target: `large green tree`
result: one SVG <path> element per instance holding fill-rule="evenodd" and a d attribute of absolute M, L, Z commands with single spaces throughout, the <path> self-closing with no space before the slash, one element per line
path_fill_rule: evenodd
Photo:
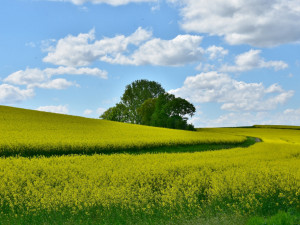
<path fill-rule="evenodd" d="M 151 98 L 156 98 L 161 94 L 165 93 L 165 91 L 162 86 L 158 83 L 154 81 L 142 80 L 137 80 L 126 86 L 125 91 L 122 97 L 121 98 L 121 103 L 125 105 L 127 108 L 128 112 L 128 121 L 132 123 L 140 124 L 141 123 L 141 119 L 137 113 L 137 109 L 147 100 Z"/>
<path fill-rule="evenodd" d="M 124 122 L 128 122 L 128 111 L 125 105 L 121 103 L 117 103 L 116 106 L 110 108 L 105 111 L 100 117 L 100 118 L 113 121 Z"/>
<path fill-rule="evenodd" d="M 119 103 L 105 111 L 100 117 L 100 118 L 108 120 L 131 123 L 179 129 L 185 129 L 194 130 L 193 126 L 187 123 L 187 115 L 193 116 L 195 112 L 195 107 L 190 103 L 184 99 L 175 97 L 174 95 L 166 93 L 165 91 L 159 83 L 153 81 L 143 80 L 137 80 L 126 86 L 125 91 Z"/>
<path fill-rule="evenodd" d="M 156 106 L 157 98 L 151 98 L 147 100 L 137 109 L 137 112 L 141 120 L 141 124 L 146 125 L 151 125 L 152 117 L 153 114 L 155 110 Z"/>
<path fill-rule="evenodd" d="M 190 124 L 187 123 L 187 115 L 192 117 L 196 110 L 194 106 L 186 100 L 181 98 L 177 98 L 171 94 L 165 93 L 160 95 L 155 99 L 149 99 L 145 102 L 141 106 L 138 110 L 138 112 L 142 122 L 142 124 L 147 125 L 162 127 L 178 129 L 183 129 L 194 130 L 194 127 Z"/>

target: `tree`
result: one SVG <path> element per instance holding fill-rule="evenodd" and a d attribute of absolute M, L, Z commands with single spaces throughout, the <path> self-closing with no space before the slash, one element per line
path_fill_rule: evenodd
<path fill-rule="evenodd" d="M 126 108 L 124 104 L 120 103 L 117 103 L 116 106 L 110 108 L 103 113 L 100 117 L 100 118 L 113 121 L 124 122 L 128 122 L 127 108 Z"/>
<path fill-rule="evenodd" d="M 166 112 L 169 117 L 175 116 L 179 116 L 182 117 L 186 115 L 193 116 L 196 110 L 193 104 L 190 103 L 186 100 L 179 97 L 177 98 L 176 99 L 174 95 L 171 96 L 173 96 L 171 101 L 168 102 L 165 107 L 166 108 Z"/>
<path fill-rule="evenodd" d="M 188 118 L 184 116 L 188 115 L 192 117 L 195 112 L 195 107 L 185 99 L 177 98 L 173 95 L 165 92 L 165 91 L 159 83 L 153 81 L 143 80 L 137 80 L 126 86 L 124 94 L 121 98 L 121 102 L 110 108 L 103 113 L 100 118 L 108 120 L 146 125 L 169 128 L 194 130 L 193 125 L 187 123 Z"/>
<path fill-rule="evenodd" d="M 142 104 L 138 111 L 142 124 L 147 125 L 162 127 L 178 129 L 184 129 L 194 130 L 194 128 L 191 124 L 187 124 L 187 119 L 189 118 L 183 116 L 188 115 L 192 117 L 196 110 L 194 106 L 186 100 L 181 98 L 177 98 L 171 94 L 165 93 L 160 95 L 155 99 L 149 99 Z"/>
<path fill-rule="evenodd" d="M 151 125 L 151 118 L 155 110 L 156 103 L 157 99 L 155 98 L 151 98 L 147 100 L 137 109 L 137 111 L 138 115 L 141 121 L 141 124 L 146 125 Z"/>
<path fill-rule="evenodd" d="M 126 86 L 125 91 L 121 99 L 122 104 L 123 104 L 127 107 L 128 113 L 128 118 L 129 122 L 134 123 L 140 124 L 141 120 L 138 115 L 137 110 L 145 101 L 152 98 L 156 98 L 161 94 L 165 93 L 165 91 L 159 83 L 153 81 L 143 80 L 137 80 Z"/>

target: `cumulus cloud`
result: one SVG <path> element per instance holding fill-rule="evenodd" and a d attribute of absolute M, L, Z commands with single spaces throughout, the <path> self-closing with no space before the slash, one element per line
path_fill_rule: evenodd
<path fill-rule="evenodd" d="M 283 113 L 283 115 L 281 119 L 282 120 L 284 121 L 280 124 L 288 124 L 299 125 L 300 123 L 300 108 L 298 109 L 286 109 Z M 291 123 L 285 120 L 288 120 L 292 122 L 293 123 Z"/>
<path fill-rule="evenodd" d="M 277 84 L 273 84 L 266 89 L 265 92 L 268 93 L 280 93 L 284 92 L 284 91 L 281 86 L 276 83 Z"/>
<path fill-rule="evenodd" d="M 221 103 L 221 109 L 231 111 L 265 111 L 275 109 L 279 104 L 283 104 L 294 95 L 294 91 L 284 91 L 278 84 L 274 84 L 267 88 L 264 87 L 262 83 L 248 83 L 241 81 L 234 80 L 226 74 L 213 71 L 212 72 L 202 73 L 195 76 L 186 77 L 183 87 L 168 91 L 171 93 L 189 100 L 195 103 L 214 102 Z"/>
<path fill-rule="evenodd" d="M 16 103 L 25 100 L 34 96 L 34 92 L 33 89 L 21 89 L 17 87 L 7 84 L 0 84 L 0 103 L 4 104 L 8 103 L 6 104 Z"/>
<path fill-rule="evenodd" d="M 294 125 L 299 126 L 300 122 L 300 109 L 287 109 L 282 112 L 273 113 L 271 112 L 244 113 L 233 113 L 225 114 L 216 119 L 214 119 L 207 121 L 203 121 L 201 122 L 206 123 L 206 126 L 213 126 L 217 127 L 224 126 L 243 126 L 241 125 L 249 126 L 257 124 L 268 125 L 268 124 L 279 125 Z"/>
<path fill-rule="evenodd" d="M 204 52 L 200 45 L 202 38 L 201 36 L 191 35 L 179 35 L 170 40 L 164 40 L 152 37 L 152 32 L 139 27 L 134 33 L 128 36 L 118 35 L 112 38 L 105 38 L 98 40 L 95 39 L 95 30 L 92 30 L 88 33 L 82 34 L 75 36 L 70 35 L 57 41 L 56 46 L 52 46 L 49 50 L 47 55 L 42 61 L 58 65 L 70 66 L 75 67 L 88 65 L 98 60 L 113 64 L 142 65 L 152 65 L 173 66 L 182 65 L 200 60 Z"/>
<path fill-rule="evenodd" d="M 55 113 L 67 114 L 69 111 L 67 106 L 65 105 L 59 105 L 57 106 L 51 105 L 49 106 L 41 106 L 37 108 L 37 110 L 42 111 L 50 112 Z"/>
<path fill-rule="evenodd" d="M 219 63 L 220 65 L 224 58 L 228 53 L 228 50 L 223 48 L 224 47 L 212 45 L 205 49 L 204 52 L 205 56 L 203 58 L 202 62 L 201 62 L 194 68 L 197 70 L 207 72 L 216 70 L 216 67 L 219 67 Z M 203 61 L 207 61 L 210 63 L 203 63 Z"/>
<path fill-rule="evenodd" d="M 73 75 L 89 75 L 94 76 L 105 79 L 107 78 L 107 72 L 101 70 L 97 68 L 90 68 L 82 67 L 84 68 L 64 67 L 61 66 L 57 68 L 47 68 L 43 70 L 36 68 L 28 68 L 25 70 L 20 70 L 11 74 L 3 80 L 6 82 L 17 85 L 27 85 L 28 88 L 39 87 L 39 88 L 56 89 L 64 89 L 68 87 L 77 84 L 66 80 L 61 78 L 52 80 L 50 80 L 51 77 L 57 75 L 62 75 L 66 74 Z"/>
<path fill-rule="evenodd" d="M 84 109 L 83 115 L 89 115 L 93 113 L 93 110 L 87 109 L 85 111 Z"/>
<path fill-rule="evenodd" d="M 287 68 L 288 66 L 289 65 L 282 61 L 266 61 L 260 56 L 261 50 L 254 50 L 252 49 L 235 57 L 235 65 L 230 66 L 228 65 L 223 65 L 220 69 L 220 71 L 225 72 L 241 72 L 251 70 L 257 68 L 274 68 L 274 70 L 281 70 Z"/>
<path fill-rule="evenodd" d="M 46 74 L 42 71 L 40 69 L 34 68 L 33 69 L 27 68 L 25 71 L 21 70 L 14 72 L 4 79 L 4 81 L 12 84 L 21 85 L 26 85 L 34 83 L 38 83 L 43 82 L 46 78 L 47 80 L 47 74 Z"/>
<path fill-rule="evenodd" d="M 87 33 L 82 33 L 76 36 L 68 35 L 68 36 L 57 41 L 57 44 L 48 49 L 48 55 L 42 61 L 50 63 L 57 65 L 72 66 L 84 66 L 88 65 L 104 56 L 109 55 L 113 56 L 121 53 L 122 52 L 126 51 L 129 45 L 138 45 L 142 42 L 149 39 L 152 35 L 152 32 L 146 30 L 139 27 L 134 33 L 126 37 L 123 35 L 118 35 L 112 38 L 108 38 L 106 37 L 100 40 L 95 40 L 95 31 L 94 29 Z"/>
<path fill-rule="evenodd" d="M 97 108 L 96 112 L 98 115 L 102 115 L 106 110 L 105 108 L 100 107 L 98 108 Z"/>
<path fill-rule="evenodd" d="M 82 68 L 69 67 L 65 67 L 61 66 L 57 68 L 48 68 L 43 71 L 49 76 L 66 74 L 73 75 L 84 75 L 95 76 L 103 79 L 107 79 L 107 71 L 101 70 L 98 68 L 80 67 Z"/>
<path fill-rule="evenodd" d="M 209 55 L 209 59 L 223 58 L 224 56 L 228 54 L 228 50 L 227 50 L 220 46 L 218 46 L 212 45 L 214 46 L 210 46 L 206 49 L 206 53 L 210 54 Z"/>
<path fill-rule="evenodd" d="M 270 117 L 270 113 L 268 112 L 231 112 L 227 114 L 224 114 L 216 118 L 206 118 L 199 116 L 201 117 L 194 118 L 196 127 L 228 127 L 247 126 L 251 126 L 255 124 L 266 124 L 265 119 L 269 119 Z"/>
<path fill-rule="evenodd" d="M 60 78 L 52 80 L 51 80 L 47 82 L 41 83 L 35 83 L 28 85 L 28 88 L 32 88 L 36 87 L 46 89 L 59 89 L 57 90 L 65 89 L 71 86 L 77 86 L 76 83 L 68 81 L 64 79 Z"/>
<path fill-rule="evenodd" d="M 282 112 L 232 112 L 225 114 L 221 115 L 216 118 L 209 118 L 205 115 L 201 115 L 193 117 L 189 122 L 191 122 L 197 127 L 226 127 L 247 126 L 251 126 L 256 124 L 267 125 L 295 125 L 299 126 L 300 122 L 300 109 L 287 109 Z"/>
<path fill-rule="evenodd" d="M 216 65 L 206 63 L 206 64 L 201 63 L 194 69 L 201 71 L 207 72 L 210 71 L 214 71 L 216 67 Z"/>
<path fill-rule="evenodd" d="M 97 117 L 98 117 L 103 114 L 106 110 L 105 108 L 100 107 L 95 110 L 88 109 L 84 110 L 83 115 L 88 116 L 90 116 L 92 114 L 94 115 L 95 113 Z"/>
<path fill-rule="evenodd" d="M 126 56 L 119 54 L 115 58 L 105 56 L 100 59 L 110 63 L 117 64 L 145 65 L 177 66 L 198 61 L 202 58 L 204 51 L 200 46 L 203 37 L 191 35 L 179 35 L 173 39 L 169 40 L 162 40 L 158 38 L 153 39 L 148 41 L 142 45 L 130 56 Z"/>
<path fill-rule="evenodd" d="M 263 47 L 281 45 L 279 44 L 298 42 L 300 39 L 300 0 L 276 0 L 272 1 L 264 0 L 253 0 L 249 1 L 245 0 L 212 0 L 208 1 L 204 0 L 167 0 L 174 3 L 179 3 L 182 18 L 181 25 L 184 30 L 191 32 L 207 33 L 213 35 L 224 36 L 226 41 L 230 44 L 249 44 L 253 46 L 258 46 Z"/>
<path fill-rule="evenodd" d="M 113 6 L 117 6 L 124 5 L 131 3 L 135 3 L 152 2 L 156 2 L 159 0 L 50 0 L 53 1 L 66 2 L 70 2 L 76 5 L 81 5 L 86 3 L 99 4 L 108 4 Z"/>

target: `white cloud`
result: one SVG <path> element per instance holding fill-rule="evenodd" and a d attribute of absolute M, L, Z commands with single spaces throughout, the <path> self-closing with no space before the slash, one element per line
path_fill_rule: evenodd
<path fill-rule="evenodd" d="M 88 109 L 84 110 L 83 115 L 88 116 L 90 116 L 92 114 L 97 116 L 98 117 L 103 114 L 106 110 L 105 108 L 100 107 L 95 110 Z"/>
<path fill-rule="evenodd" d="M 93 68 L 83 67 L 79 68 L 71 67 L 65 67 L 61 66 L 57 68 L 48 68 L 43 71 L 49 76 L 58 75 L 68 74 L 71 75 L 86 75 L 95 76 L 103 79 L 107 79 L 107 72 L 99 69 L 97 68 Z"/>
<path fill-rule="evenodd" d="M 56 89 L 64 89 L 73 85 L 77 85 L 73 82 L 70 82 L 64 79 L 59 78 L 59 79 L 50 80 L 51 77 L 55 75 L 62 75 L 66 74 L 73 75 L 89 75 L 94 76 L 105 79 L 107 78 L 107 72 L 101 70 L 97 68 L 90 68 L 82 67 L 84 68 L 64 67 L 61 66 L 57 68 L 47 68 L 43 70 L 36 68 L 31 69 L 30 67 L 25 70 L 20 70 L 11 74 L 3 80 L 6 82 L 17 85 L 27 85 L 28 88 L 39 87 L 39 88 Z"/>
<path fill-rule="evenodd" d="M 67 81 L 67 80 L 60 78 L 52 80 L 42 83 L 36 83 L 28 85 L 28 88 L 32 88 L 36 87 L 46 89 L 59 89 L 57 90 L 65 89 L 71 86 L 79 86 L 75 84 L 77 83 Z"/>
<path fill-rule="evenodd" d="M 199 116 L 197 122 L 196 120 L 197 125 L 195 126 L 200 127 L 228 127 L 247 126 L 251 126 L 255 124 L 266 124 L 263 119 L 266 119 L 268 115 L 271 115 L 269 113 L 261 112 L 230 112 L 232 113 L 224 114 L 222 115 L 217 118 L 213 119 L 205 119 L 200 117 Z"/>
<path fill-rule="evenodd" d="M 40 44 L 41 50 L 44 52 L 52 51 L 53 49 L 53 44 L 57 43 L 56 42 L 56 40 L 54 39 L 49 39 L 45 40 L 42 40 Z"/>
<path fill-rule="evenodd" d="M 295 125 L 300 126 L 300 109 L 287 109 L 283 112 L 279 112 L 273 113 L 275 112 L 231 112 L 227 114 L 224 114 L 216 118 L 207 118 L 206 115 L 202 115 L 193 117 L 189 122 L 191 122 L 197 127 L 227 127 L 246 126 L 250 126 L 258 124 L 265 125 Z"/>
<path fill-rule="evenodd" d="M 294 95 L 294 91 L 284 91 L 278 84 L 274 84 L 267 88 L 264 87 L 262 83 L 248 83 L 241 81 L 234 80 L 225 74 L 212 71 L 213 72 L 202 73 L 195 76 L 186 77 L 183 87 L 173 90 L 168 91 L 177 96 L 182 97 L 196 103 L 213 102 L 222 103 L 221 109 L 232 111 L 263 111 L 275 109 L 279 104 L 283 104 Z"/>
<path fill-rule="evenodd" d="M 170 2 L 175 2 L 179 3 L 182 18 L 181 25 L 185 31 L 192 32 L 206 33 L 213 35 L 224 36 L 226 41 L 231 44 L 249 44 L 253 46 L 259 46 L 264 47 L 296 42 L 300 40 L 300 0 L 249 0 L 212 0 L 208 1 L 204 0 L 167 0 Z"/>
<path fill-rule="evenodd" d="M 220 69 L 220 71 L 225 72 L 239 72 L 251 70 L 257 68 L 274 68 L 276 71 L 279 70 L 287 68 L 288 66 L 285 62 L 281 61 L 266 61 L 261 57 L 260 56 L 261 50 L 254 50 L 252 49 L 235 57 L 235 65 L 231 66 L 227 65 L 223 65 Z"/>
<path fill-rule="evenodd" d="M 146 65 L 154 65 L 173 66 L 182 65 L 200 60 L 204 52 L 200 45 L 202 38 L 201 36 L 189 35 L 179 35 L 173 39 L 169 40 L 164 40 L 152 37 L 152 32 L 139 27 L 134 33 L 128 36 L 118 35 L 112 38 L 104 38 L 99 40 L 95 40 L 95 30 L 91 30 L 89 33 L 81 34 L 77 36 L 72 36 L 70 35 L 58 41 L 56 45 L 49 49 L 48 54 L 42 61 L 57 65 L 72 66 L 86 66 L 98 60 L 113 64 Z M 128 47 L 132 44 L 132 48 Z"/>
<path fill-rule="evenodd" d="M 282 121 L 281 124 L 289 124 L 298 125 L 299 127 L 300 123 L 300 108 L 298 109 L 287 109 L 284 111 L 282 116 L 278 118 L 282 119 L 280 120 Z"/>
<path fill-rule="evenodd" d="M 42 61 L 50 63 L 57 65 L 72 66 L 84 66 L 88 65 L 106 55 L 114 56 L 121 53 L 121 52 L 125 52 L 130 44 L 134 45 L 138 45 L 142 42 L 149 39 L 152 35 L 152 32 L 146 30 L 139 27 L 134 33 L 127 37 L 123 35 L 118 35 L 112 38 L 104 38 L 100 40 L 95 40 L 95 29 L 91 30 L 89 33 L 79 34 L 78 36 L 74 36 L 70 35 L 66 37 L 59 40 L 56 45 L 49 48 L 48 55 Z"/>
<path fill-rule="evenodd" d="M 60 105 L 56 106 L 50 105 L 52 106 L 41 106 L 37 108 L 37 110 L 42 111 L 57 113 L 66 114 L 69 112 L 68 107 L 65 105 Z"/>
<path fill-rule="evenodd" d="M 135 3 L 152 2 L 156 2 L 159 0 L 50 0 L 53 1 L 66 2 L 70 2 L 76 5 L 81 5 L 86 3 L 99 4 L 108 4 L 113 6 L 117 6 L 124 5 L 131 3 Z"/>
<path fill-rule="evenodd" d="M 37 45 L 33 42 L 29 42 L 25 43 L 25 46 L 33 48 L 37 47 L 35 46 Z"/>
<path fill-rule="evenodd" d="M 87 109 L 85 111 L 84 109 L 83 115 L 89 115 L 93 113 L 93 110 Z"/>
<path fill-rule="evenodd" d="M 20 89 L 17 87 L 7 84 L 0 84 L 0 103 L 9 103 L 7 104 L 19 102 L 25 100 L 34 96 L 34 91 L 31 89 Z"/>
<path fill-rule="evenodd" d="M 39 83 L 44 81 L 48 78 L 48 74 L 44 73 L 42 70 L 35 68 L 32 69 L 28 68 L 25 71 L 21 70 L 18 71 L 11 74 L 3 80 L 6 82 L 17 85 L 26 85 L 34 83 Z"/>
<path fill-rule="evenodd" d="M 277 83 L 275 84 L 274 84 L 269 87 L 264 91 L 267 93 L 277 93 L 284 92 L 284 91 L 281 86 L 280 87 Z"/>
<path fill-rule="evenodd" d="M 97 108 L 96 112 L 99 116 L 103 114 L 106 110 L 105 108 L 100 107 L 98 108 Z"/>
<path fill-rule="evenodd" d="M 228 54 L 228 50 L 227 50 L 220 46 L 218 46 L 212 45 L 214 46 L 209 46 L 206 50 L 206 51 L 209 55 L 209 59 L 223 58 L 224 56 Z"/>
<path fill-rule="evenodd" d="M 206 72 L 215 70 L 215 68 L 216 66 L 211 64 L 207 64 L 206 62 L 206 64 L 200 63 L 195 69 L 197 70 Z"/>
<path fill-rule="evenodd" d="M 130 56 L 126 56 L 119 54 L 114 57 L 109 57 L 105 56 L 100 59 L 113 64 L 120 64 L 143 65 L 148 65 L 171 66 L 177 66 L 186 64 L 198 61 L 202 58 L 204 51 L 200 46 L 203 37 L 191 35 L 179 35 L 173 39 L 169 40 L 162 40 L 158 38 L 153 39 L 148 41 L 142 45 L 134 52 Z"/>
<path fill-rule="evenodd" d="M 293 115 L 300 116 L 300 108 L 298 109 L 286 109 L 284 112 L 285 115 Z"/>

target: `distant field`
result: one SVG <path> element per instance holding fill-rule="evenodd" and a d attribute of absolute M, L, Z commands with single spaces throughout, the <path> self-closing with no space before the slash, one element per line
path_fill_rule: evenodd
<path fill-rule="evenodd" d="M 57 146 L 57 151 L 64 151 L 64 147 L 76 142 L 76 147 L 85 144 L 99 147 L 96 143 L 97 138 L 103 143 L 116 144 L 113 148 L 142 148 L 153 145 L 160 145 L 167 144 L 166 148 L 178 148 L 173 144 L 205 143 L 209 146 L 215 142 L 243 142 L 246 136 L 262 138 L 262 142 L 243 148 L 236 148 L 214 151 L 196 152 L 188 152 L 190 145 L 179 147 L 185 153 L 158 153 L 132 154 L 122 153 L 118 154 L 70 155 L 56 156 L 0 157 L 0 224 L 208 224 L 247 224 L 248 219 L 256 215 L 260 221 L 265 217 L 277 218 L 271 215 L 289 215 L 296 222 L 291 224 L 300 224 L 300 130 L 290 129 L 255 128 L 227 128 L 201 129 L 197 132 L 180 131 L 117 123 L 23 110 L 5 107 L 0 107 L 0 141 L 4 152 L 11 151 L 10 146 L 16 151 L 22 152 L 21 146 L 29 142 L 35 151 L 51 151 Z"/>
<path fill-rule="evenodd" d="M 265 128 L 280 129 L 293 129 L 300 130 L 300 126 L 294 126 L 278 125 L 255 125 L 252 127 L 261 128 Z"/>
<path fill-rule="evenodd" d="M 165 146 L 205 144 L 215 143 L 218 144 L 235 144 L 244 142 L 247 139 L 243 136 L 239 136 L 234 134 L 225 134 L 217 136 L 212 132 L 208 131 L 196 132 L 167 129 L 107 121 L 98 119 L 94 119 L 50 113 L 0 106 L 0 156 L 18 155 L 17 154 L 26 156 L 41 155 L 58 155 L 76 153 L 83 154 L 116 152 L 127 150 L 137 150 L 154 147 Z"/>

